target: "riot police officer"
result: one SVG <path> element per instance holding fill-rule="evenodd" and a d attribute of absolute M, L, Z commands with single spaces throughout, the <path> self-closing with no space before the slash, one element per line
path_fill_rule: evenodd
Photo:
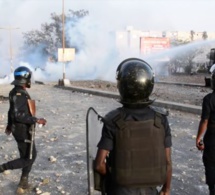
<path fill-rule="evenodd" d="M 215 71 L 214 69 L 211 75 L 211 83 L 212 93 L 207 94 L 203 99 L 202 108 L 201 119 L 199 123 L 198 134 L 197 132 L 196 142 L 196 146 L 199 150 L 203 151 L 203 163 L 205 167 L 206 184 L 208 185 L 210 193 L 210 195 L 215 195 Z M 204 135 L 203 142 L 202 140 L 202 136 Z"/>
<path fill-rule="evenodd" d="M 108 179 L 110 184 L 106 190 L 107 194 L 116 195 L 135 195 L 139 194 L 144 195 L 153 195 L 158 194 L 157 186 L 162 186 L 160 192 L 161 195 L 170 195 L 170 189 L 172 173 L 171 156 L 171 132 L 167 117 L 167 113 L 160 109 L 150 106 L 154 101 L 149 99 L 149 97 L 153 90 L 154 84 L 154 74 L 152 69 L 149 64 L 142 60 L 137 58 L 129 58 L 120 63 L 116 73 L 117 85 L 120 96 L 120 102 L 122 106 L 108 113 L 103 119 L 104 123 L 101 139 L 98 144 L 98 149 L 95 161 L 95 169 L 100 175 L 104 176 Z"/>
<path fill-rule="evenodd" d="M 29 188 L 30 186 L 28 182 L 28 177 L 37 154 L 34 142 L 30 144 L 25 141 L 31 139 L 30 129 L 33 124 L 34 128 L 36 123 L 44 125 L 46 124 L 46 120 L 43 118 L 38 118 L 34 116 L 30 113 L 29 103 L 27 101 L 31 99 L 26 89 L 31 87 L 31 76 L 32 74 L 29 68 L 23 66 L 19 66 L 14 72 L 14 81 L 10 84 L 14 84 L 14 88 L 10 91 L 9 96 L 9 102 L 10 104 L 8 114 L 8 121 L 7 126 L 5 132 L 8 135 L 12 134 L 17 142 L 18 148 L 20 154 L 20 158 L 16 159 L 0 165 L 0 172 L 4 172 L 6 170 L 18 169 L 22 169 L 22 173 L 18 187 L 24 190 Z M 31 152 L 32 158 L 29 158 L 30 152 L 30 145 L 33 144 Z"/>

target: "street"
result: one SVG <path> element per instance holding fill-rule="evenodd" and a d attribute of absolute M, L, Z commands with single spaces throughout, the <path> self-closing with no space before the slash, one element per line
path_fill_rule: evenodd
<path fill-rule="evenodd" d="M 54 87 L 53 84 L 41 85 L 33 84 L 31 89 L 28 90 L 31 98 L 36 100 L 37 110 L 36 117 L 43 117 L 47 119 L 47 125 L 41 128 L 37 127 L 36 132 L 36 144 L 38 155 L 30 176 L 30 180 L 37 188 L 37 193 L 52 194 L 83 195 L 87 195 L 86 142 L 86 115 L 88 107 L 94 107 L 99 114 L 103 115 L 114 108 L 121 105 L 116 100 L 87 94 L 79 93 Z M 199 115 L 190 114 L 177 111 L 170 110 L 169 121 L 172 131 L 172 140 L 173 144 L 172 151 L 173 167 L 172 190 L 172 195 L 191 195 L 200 194 L 204 195 L 209 194 L 205 183 L 204 170 L 203 164 L 201 158 L 201 153 L 195 148 L 195 136 L 197 131 L 199 119 Z M 9 105 L 8 101 L 0 101 L 0 139 L 1 143 L 0 150 L 0 155 L 1 163 L 17 158 L 19 156 L 15 141 L 12 136 L 5 136 L 4 131 L 7 121 L 7 113 Z M 19 181 L 21 170 L 11 170 L 6 174 L 0 174 L 0 194 L 14 195 L 17 185 Z M 0 85 L 0 95 L 8 96 L 9 91 L 14 86 L 8 85 Z M 35 194 L 35 191 L 29 194 Z"/>

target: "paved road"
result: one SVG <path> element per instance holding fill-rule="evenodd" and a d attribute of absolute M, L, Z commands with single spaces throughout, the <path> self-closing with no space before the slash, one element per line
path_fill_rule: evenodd
<path fill-rule="evenodd" d="M 119 105 L 121 105 L 114 99 L 102 97 L 55 88 L 51 85 L 39 85 L 35 84 L 29 91 L 32 98 L 36 100 L 37 108 L 37 116 L 45 117 L 48 122 L 47 126 L 43 128 L 37 128 L 36 140 L 38 155 L 30 179 L 43 193 L 75 195 L 73 194 L 83 195 L 87 194 L 86 148 L 86 121 L 86 112 L 89 107 L 93 107 L 102 115 Z M 172 110 L 170 110 L 169 121 L 172 129 L 173 141 L 173 150 L 172 154 L 173 162 L 173 170 L 172 195 L 181 195 L 208 194 L 207 187 L 204 183 L 204 170 L 201 159 L 201 153 L 196 150 L 195 145 L 195 137 L 199 119 L 199 115 L 190 114 Z M 2 101 L 0 104 L 0 139 L 1 143 L 0 150 L 0 158 L 2 163 L 9 159 L 15 159 L 18 155 L 15 142 L 11 136 L 7 137 L 4 133 L 8 108 L 8 101 Z M 0 194 L 5 195 L 13 195 L 20 176 L 20 170 L 13 170 L 8 175 L 0 174 Z M 7 96 L 8 92 L 13 87 L 9 85 L 0 85 L 0 94 Z M 52 156 L 56 158 L 56 162 L 50 162 L 49 158 Z"/>

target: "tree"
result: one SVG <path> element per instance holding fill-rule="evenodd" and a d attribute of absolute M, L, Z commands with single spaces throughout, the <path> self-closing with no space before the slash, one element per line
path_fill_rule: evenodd
<path fill-rule="evenodd" d="M 170 55 L 170 60 L 169 64 L 170 68 L 169 69 L 171 70 L 170 73 L 175 73 L 180 72 L 181 69 L 183 69 L 185 73 L 189 74 L 193 72 L 192 71 L 194 67 L 194 63 L 193 61 L 196 56 L 203 52 L 202 47 L 195 45 L 187 45 L 191 43 L 186 41 L 185 42 L 181 41 L 180 40 L 177 44 L 175 43 L 177 46 L 174 48 L 178 51 L 171 56 Z"/>
<path fill-rule="evenodd" d="M 205 40 L 208 38 L 207 32 L 205 30 L 202 35 L 202 39 Z"/>
<path fill-rule="evenodd" d="M 187 41 L 184 40 L 179 39 L 175 40 L 172 40 L 170 43 L 171 47 L 174 48 L 175 47 L 184 45 L 190 43 L 190 41 L 186 40 Z"/>
<path fill-rule="evenodd" d="M 23 34 L 24 44 L 23 51 L 28 58 L 24 60 L 29 61 L 32 63 L 34 59 L 31 58 L 36 58 L 35 55 L 31 55 L 36 53 L 36 54 L 40 55 L 40 59 L 44 62 L 48 59 L 53 59 L 51 60 L 57 61 L 57 55 L 56 55 L 58 48 L 62 48 L 62 15 L 59 15 L 55 13 L 51 13 L 51 22 L 49 23 L 45 23 L 41 24 L 41 29 L 39 30 L 32 30 Z M 80 10 L 76 11 L 71 10 L 70 9 L 68 14 L 64 16 L 65 18 L 65 47 L 68 48 L 72 47 L 76 49 L 77 53 L 80 49 L 78 45 L 72 45 L 70 41 L 72 39 L 69 36 L 68 32 L 69 28 L 75 28 L 79 21 L 85 17 L 89 14 L 89 12 L 85 10 Z M 82 41 L 81 39 L 80 42 Z"/>
<path fill-rule="evenodd" d="M 183 68 L 183 57 L 179 55 L 178 55 L 174 57 L 172 57 L 170 58 L 169 67 L 170 72 L 168 73 L 173 74 L 174 74 L 178 72 L 180 72 L 181 68 Z"/>

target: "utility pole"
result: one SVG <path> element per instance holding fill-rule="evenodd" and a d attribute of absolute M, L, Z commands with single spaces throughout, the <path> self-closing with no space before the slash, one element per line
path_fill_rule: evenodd
<path fill-rule="evenodd" d="M 13 57 L 12 42 L 12 38 L 11 33 L 12 35 L 12 30 L 16 30 L 20 28 L 14 27 L 0 27 L 0 29 L 4 30 L 8 30 L 9 32 L 9 42 L 10 48 L 9 46 L 10 56 L 10 69 L 12 74 L 14 69 L 13 66 Z"/>
<path fill-rule="evenodd" d="M 62 82 L 60 79 L 59 81 L 59 85 L 69 86 L 70 84 L 70 80 L 66 79 L 65 67 L 66 63 L 66 62 L 73 61 L 75 56 L 75 48 L 65 48 L 65 22 L 64 5 L 64 0 L 62 0 L 62 48 L 58 48 L 58 61 L 64 63 L 62 64 L 63 66 L 63 77 Z"/>
<path fill-rule="evenodd" d="M 65 21 L 64 23 L 65 18 L 64 13 L 64 0 L 62 0 L 62 40 L 63 54 L 63 81 L 65 78 L 65 63 L 64 59 L 65 61 L 64 57 L 65 43 L 65 34 L 64 25 Z"/>

